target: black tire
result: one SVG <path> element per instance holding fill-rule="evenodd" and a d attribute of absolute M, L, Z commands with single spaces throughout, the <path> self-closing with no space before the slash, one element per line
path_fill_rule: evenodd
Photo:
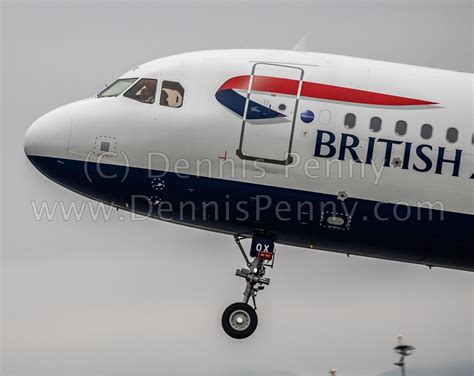
<path fill-rule="evenodd" d="M 243 339 L 249 337 L 256 330 L 258 323 L 258 318 L 254 309 L 247 304 L 240 302 L 231 304 L 229 307 L 227 307 L 222 316 L 222 326 L 225 332 L 231 337 L 235 339 Z"/>

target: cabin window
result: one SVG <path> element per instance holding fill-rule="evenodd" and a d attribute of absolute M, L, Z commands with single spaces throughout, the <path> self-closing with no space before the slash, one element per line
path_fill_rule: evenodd
<path fill-rule="evenodd" d="M 127 78 L 125 79 L 119 79 L 117 80 L 105 89 L 98 94 L 97 93 L 97 97 L 114 97 L 119 95 L 122 93 L 133 84 L 136 80 L 136 78 Z"/>
<path fill-rule="evenodd" d="M 154 103 L 155 99 L 157 84 L 157 79 L 140 79 L 137 83 L 132 86 L 126 93 L 125 91 L 124 97 L 126 97 L 140 102 L 149 104 Z"/>
<path fill-rule="evenodd" d="M 370 130 L 374 132 L 376 132 L 380 131 L 382 126 L 382 122 L 381 118 L 377 117 L 373 117 L 370 121 Z"/>
<path fill-rule="evenodd" d="M 431 125 L 429 124 L 424 124 L 421 129 L 421 137 L 424 139 L 429 139 L 431 138 L 433 133 L 433 129 Z"/>
<path fill-rule="evenodd" d="M 349 113 L 345 115 L 344 124 L 346 128 L 354 128 L 356 124 L 356 116 L 354 115 L 355 114 Z"/>
<path fill-rule="evenodd" d="M 184 98 L 184 89 L 182 85 L 178 82 L 170 81 L 163 81 L 162 86 L 160 98 L 160 105 L 169 107 L 178 108 L 182 106 Z"/>
<path fill-rule="evenodd" d="M 395 132 L 398 136 L 402 136 L 406 134 L 407 130 L 407 123 L 404 121 L 397 121 L 396 124 L 395 128 Z"/>
<path fill-rule="evenodd" d="M 455 143 L 458 139 L 458 130 L 455 128 L 452 127 L 448 129 L 446 135 L 447 141 L 451 143 Z"/>

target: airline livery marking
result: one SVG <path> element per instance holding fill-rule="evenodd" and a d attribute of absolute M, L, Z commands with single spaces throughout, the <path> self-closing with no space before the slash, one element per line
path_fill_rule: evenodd
<path fill-rule="evenodd" d="M 315 99 L 338 102 L 351 103 L 360 105 L 393 107 L 428 106 L 439 104 L 435 102 L 368 91 L 318 83 L 313 82 L 303 81 L 301 88 L 300 98 L 307 99 Z M 216 99 L 223 105 L 242 117 L 244 112 L 245 107 L 246 97 L 236 91 L 248 91 L 251 75 L 244 75 L 230 78 L 217 90 Z M 258 92 L 296 96 L 298 92 L 300 81 L 291 79 L 266 76 L 253 76 L 251 88 L 252 92 Z M 285 115 L 279 112 L 275 111 L 256 102 L 249 100 L 249 110 L 246 117 L 248 119 L 266 119 L 271 118 L 284 117 Z"/>

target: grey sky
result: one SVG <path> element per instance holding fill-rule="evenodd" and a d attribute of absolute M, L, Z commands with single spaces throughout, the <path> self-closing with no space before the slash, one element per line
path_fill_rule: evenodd
<path fill-rule="evenodd" d="M 128 215 L 114 212 L 110 221 L 92 220 L 89 214 L 80 221 L 59 219 L 36 221 L 30 202 L 85 202 L 83 198 L 48 181 L 30 165 L 23 153 L 23 135 L 30 124 L 42 114 L 60 105 L 93 95 L 124 72 L 145 61 L 180 52 L 219 48 L 291 48 L 306 32 L 312 32 L 312 50 L 473 72 L 473 5 L 471 1 L 290 1 L 99 2 L 24 2 L 2 1 L 1 82 L 1 206 L 1 282 L 1 365 L 2 375 L 175 375 L 325 375 L 330 367 L 339 367 L 341 376 L 399 375 L 392 364 L 396 359 L 391 349 L 399 332 L 418 348 L 408 362 L 411 376 L 473 375 L 474 305 L 472 274 L 403 264 L 279 246 L 276 269 L 270 272 L 273 283 L 259 297 L 259 327 L 253 337 L 239 343 L 228 338 L 220 328 L 220 315 L 227 305 L 240 299 L 244 284 L 234 276 L 235 269 L 244 265 L 231 237 L 181 227 L 151 220 L 133 223 Z"/>

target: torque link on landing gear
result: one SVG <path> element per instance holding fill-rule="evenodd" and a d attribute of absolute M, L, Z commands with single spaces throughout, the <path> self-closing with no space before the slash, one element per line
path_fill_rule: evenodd
<path fill-rule="evenodd" d="M 243 302 L 231 304 L 224 312 L 222 318 L 222 325 L 225 332 L 233 338 L 240 339 L 247 338 L 257 329 L 258 319 L 256 312 L 256 297 L 259 291 L 263 290 L 265 286 L 270 284 L 270 279 L 264 277 L 267 267 L 273 268 L 274 264 L 274 243 L 273 239 L 265 236 L 257 235 L 253 235 L 250 254 L 252 260 L 249 259 L 240 241 L 245 238 L 240 235 L 235 235 L 234 238 L 246 262 L 247 268 L 237 269 L 236 275 L 246 280 L 246 287 L 244 293 Z M 253 307 L 248 304 L 251 298 Z"/>

